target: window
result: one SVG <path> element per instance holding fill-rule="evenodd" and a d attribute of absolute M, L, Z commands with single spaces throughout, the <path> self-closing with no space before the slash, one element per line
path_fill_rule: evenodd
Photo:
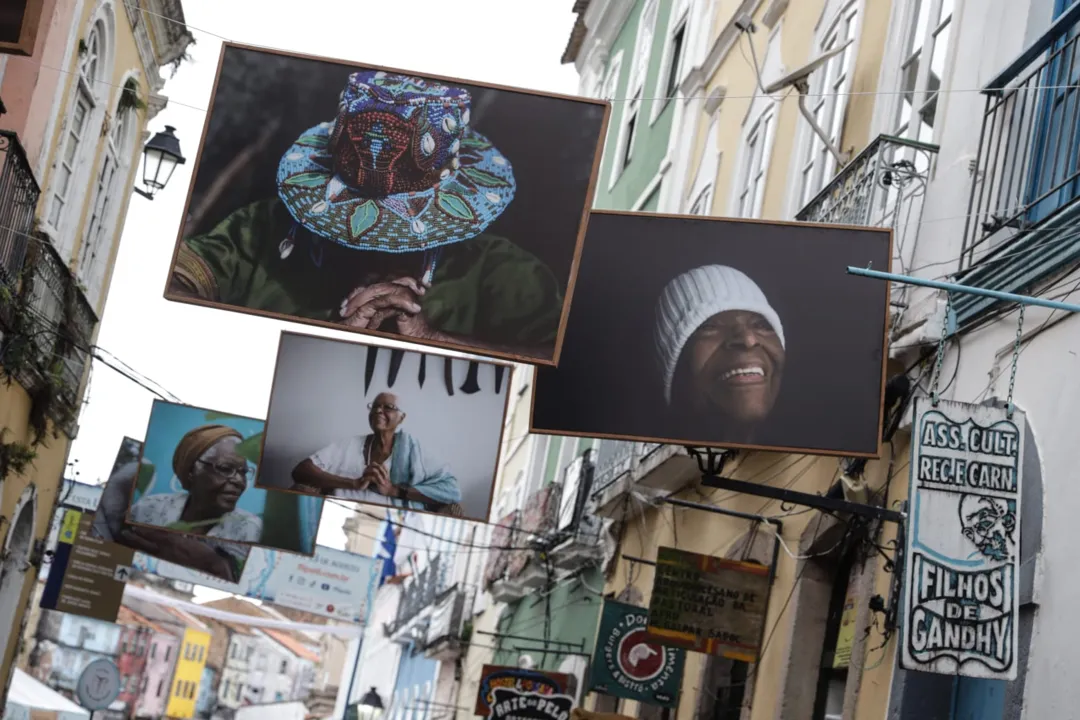
<path fill-rule="evenodd" d="M 769 156 L 769 151 L 772 141 L 774 112 L 772 107 L 768 107 L 761 115 L 748 134 L 743 152 L 744 154 L 737 213 L 739 217 L 759 217 L 762 209 Z"/>
<path fill-rule="evenodd" d="M 657 90 L 663 91 L 654 93 L 659 98 L 653 101 L 650 123 L 654 122 L 677 94 L 688 38 L 687 1 L 674 1 L 670 14 L 671 20 L 664 52 L 664 58 L 657 84 Z"/>
<path fill-rule="evenodd" d="M 166 662 L 168 662 L 170 658 L 171 652 L 171 646 L 167 646 L 166 648 L 164 660 Z"/>
<path fill-rule="evenodd" d="M 112 129 L 104 148 L 104 158 L 92 192 L 91 213 L 87 222 L 78 268 L 78 275 L 87 289 L 88 298 L 92 306 L 96 306 L 102 290 L 107 263 L 112 247 L 112 230 L 115 226 L 117 186 L 125 176 L 131 154 L 137 122 L 134 111 L 118 103 Z"/>
<path fill-rule="evenodd" d="M 157 645 L 156 643 L 152 643 L 150 648 L 150 652 L 149 656 L 151 659 L 155 658 L 156 654 Z"/>
<path fill-rule="evenodd" d="M 710 184 L 701 190 L 690 207 L 689 214 L 694 215 L 708 215 L 711 208 L 712 196 L 712 185 Z"/>
<path fill-rule="evenodd" d="M 633 60 L 628 86 L 628 95 L 632 96 L 640 93 L 644 87 L 652 48 L 659 6 L 659 0 L 648 0 L 642 11 L 634 47 Z"/>
<path fill-rule="evenodd" d="M 833 57 L 811 75 L 809 105 L 811 113 L 834 147 L 840 147 L 854 49 L 850 44 L 843 52 Z M 836 168 L 836 159 L 818 136 L 803 119 L 802 124 L 808 139 L 802 161 L 800 181 L 799 206 L 804 207 L 833 176 Z M 825 35 L 818 51 L 823 54 L 840 47 L 855 37 L 858 18 L 858 2 L 853 0 L 843 7 Z"/>
<path fill-rule="evenodd" d="M 938 98 L 949 42 L 954 0 L 911 0 L 902 66 L 900 71 L 901 95 L 894 122 L 894 135 L 924 142 L 933 142 Z M 926 163 L 921 153 L 915 157 Z"/>
<path fill-rule="evenodd" d="M 161 697 L 164 687 L 164 680 L 162 677 L 159 682 L 155 695 L 157 697 Z"/>
<path fill-rule="evenodd" d="M 625 122 L 621 151 L 620 152 L 620 163 L 619 170 L 625 169 L 629 164 L 632 159 L 633 154 L 634 142 L 637 129 L 638 118 L 641 102 L 641 94 L 639 90 L 630 103 L 627 112 L 627 118 Z"/>
<path fill-rule="evenodd" d="M 112 64 L 105 18 L 100 17 L 94 21 L 85 37 L 80 40 L 78 63 L 70 104 L 70 115 L 66 121 L 49 191 L 49 202 L 45 217 L 48 223 L 57 234 L 56 241 L 62 256 L 67 256 L 74 242 L 75 224 L 80 214 L 81 206 L 77 201 L 81 196 L 87 166 L 97 149 L 93 134 L 104 116 L 102 101 L 111 89 L 108 82 Z"/>
<path fill-rule="evenodd" d="M 223 698 L 228 698 L 230 693 L 231 685 L 231 681 L 227 679 L 224 681 L 224 685 L 222 693 Z"/>
<path fill-rule="evenodd" d="M 671 56 L 669 60 L 668 73 L 667 80 L 664 93 L 665 99 L 671 99 L 675 95 L 678 85 L 681 68 L 682 55 L 683 55 L 686 26 L 685 21 L 676 32 L 672 39 Z"/>
<path fill-rule="evenodd" d="M 284 674 L 288 673 L 288 660 L 282 660 L 281 663 L 279 673 Z"/>

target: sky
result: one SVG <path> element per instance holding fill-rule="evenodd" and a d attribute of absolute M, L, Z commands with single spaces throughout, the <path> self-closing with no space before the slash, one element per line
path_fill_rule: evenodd
<path fill-rule="evenodd" d="M 303 0 L 183 0 L 186 21 L 197 42 L 188 50 L 192 58 L 169 80 L 170 69 L 163 69 L 169 105 L 150 123 L 151 134 L 172 124 L 187 160 L 153 201 L 132 196 L 97 344 L 186 403 L 261 419 L 266 416 L 279 334 L 284 329 L 362 341 L 361 336 L 165 301 L 162 296 L 209 102 L 223 40 L 464 79 L 566 94 L 577 94 L 578 77 L 573 65 L 559 64 L 575 19 L 572 0 L 548 0 L 528 3 L 517 0 Z M 70 456 L 78 481 L 94 484 L 106 481 L 123 435 L 143 439 L 154 395 L 95 360 L 88 394 Z M 319 543 L 343 549 L 345 537 L 341 528 L 349 510 L 327 503 L 320 528 Z"/>

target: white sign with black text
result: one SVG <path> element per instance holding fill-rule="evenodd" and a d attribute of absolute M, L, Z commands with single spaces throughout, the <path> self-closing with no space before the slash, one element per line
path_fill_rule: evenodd
<path fill-rule="evenodd" d="M 904 582 L 905 592 L 901 663 L 905 669 L 953 675 L 1009 680 L 1016 679 L 1017 667 L 1021 489 L 1025 418 L 1018 410 L 1011 415 L 1001 408 L 940 400 L 936 405 L 922 397 L 914 402 L 907 547 Z"/>

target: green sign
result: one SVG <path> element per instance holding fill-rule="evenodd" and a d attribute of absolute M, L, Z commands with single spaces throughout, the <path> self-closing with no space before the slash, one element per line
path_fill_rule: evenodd
<path fill-rule="evenodd" d="M 661 645 L 647 638 L 646 632 L 648 613 L 647 609 L 607 599 L 604 603 L 589 679 L 589 690 L 668 708 L 676 707 L 682 679 L 685 651 Z"/>

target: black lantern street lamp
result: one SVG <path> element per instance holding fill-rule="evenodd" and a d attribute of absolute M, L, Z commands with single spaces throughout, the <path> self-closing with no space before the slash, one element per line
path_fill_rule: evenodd
<path fill-rule="evenodd" d="M 181 153 L 179 141 L 174 133 L 175 127 L 166 125 L 163 132 L 159 132 L 145 145 L 143 153 L 144 159 L 143 182 L 147 189 L 134 188 L 135 192 L 148 199 L 152 200 L 156 192 L 164 188 L 168 183 L 177 166 L 184 164 L 186 160 Z"/>
<path fill-rule="evenodd" d="M 357 706 L 357 720 L 378 720 L 383 713 L 384 707 L 381 699 L 375 687 L 371 687 L 371 689 L 362 697 Z"/>

